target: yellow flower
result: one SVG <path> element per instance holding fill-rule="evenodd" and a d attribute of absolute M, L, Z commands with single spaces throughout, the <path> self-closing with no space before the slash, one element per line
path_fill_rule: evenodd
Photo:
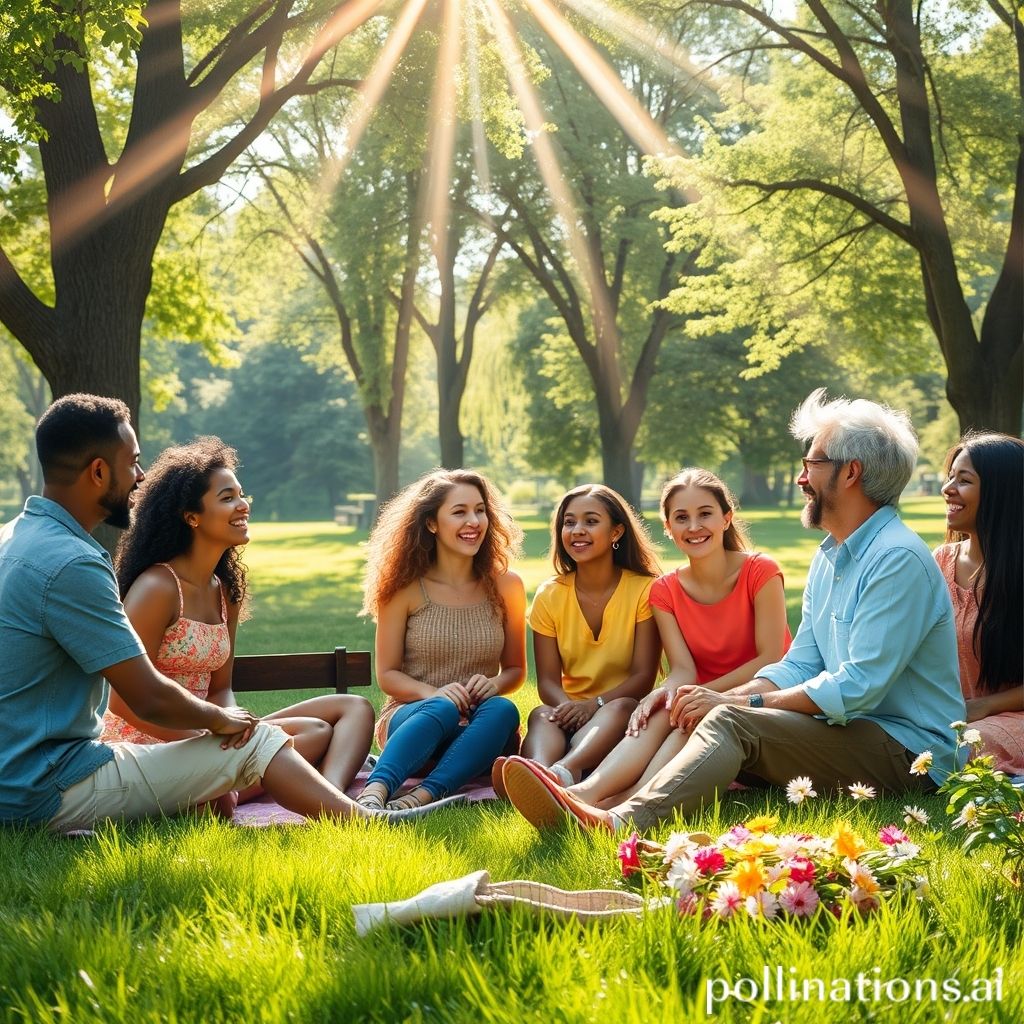
<path fill-rule="evenodd" d="M 840 856 L 855 859 L 867 849 L 866 845 L 855 833 L 847 822 L 842 821 L 837 824 L 834 836 L 834 850 Z"/>
<path fill-rule="evenodd" d="M 741 856 L 750 859 L 756 858 L 767 852 L 770 852 L 775 849 L 776 844 L 771 842 L 766 842 L 760 838 L 751 838 L 742 844 L 737 851 Z"/>
<path fill-rule="evenodd" d="M 745 827 L 750 831 L 755 833 L 762 834 L 771 831 L 778 823 L 779 819 L 777 816 L 764 814 L 756 816 L 745 823 Z"/>
<path fill-rule="evenodd" d="M 869 869 L 853 860 L 848 859 L 843 863 L 850 875 L 851 885 L 858 888 L 865 894 L 869 896 L 876 894 L 881 890 L 879 884 Z"/>
<path fill-rule="evenodd" d="M 765 877 L 760 861 L 753 858 L 739 862 L 729 876 L 736 885 L 739 891 L 744 897 L 755 895 L 764 887 Z"/>

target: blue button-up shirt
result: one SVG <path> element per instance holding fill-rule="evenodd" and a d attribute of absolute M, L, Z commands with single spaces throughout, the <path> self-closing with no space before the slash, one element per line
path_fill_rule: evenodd
<path fill-rule="evenodd" d="M 58 812 L 62 791 L 87 777 L 113 757 L 111 749 L 98 742 L 109 691 L 101 670 L 146 652 L 127 618 L 118 594 L 110 556 L 60 504 L 35 495 L 27 500 L 23 513 L 0 532 L 0 822 L 43 822 Z"/>
<path fill-rule="evenodd" d="M 953 767 L 955 737 L 949 723 L 967 718 L 958 677 L 957 645 L 951 600 L 945 581 L 925 543 L 900 521 L 893 507 L 881 507 L 840 545 L 830 536 L 820 546 L 812 562 L 803 598 L 802 619 L 796 638 L 783 660 L 757 672 L 782 689 L 802 686 L 830 725 L 843 726 L 851 719 L 864 718 L 874 722 L 915 755 L 930 749 L 935 756 L 931 776 L 939 783 Z"/>

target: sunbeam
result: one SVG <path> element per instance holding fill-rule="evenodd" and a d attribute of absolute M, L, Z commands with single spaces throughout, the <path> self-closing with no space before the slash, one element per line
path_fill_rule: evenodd
<path fill-rule="evenodd" d="M 658 57 L 657 63 L 664 69 L 682 71 L 695 85 L 698 90 L 706 95 L 718 95 L 719 84 L 710 78 L 706 70 L 693 62 L 678 46 L 669 43 L 647 23 L 599 0 L 561 0 L 565 4 L 597 26 L 613 35 L 643 57 L 650 60 L 653 52 Z"/>
<path fill-rule="evenodd" d="M 483 119 L 481 87 L 479 73 L 480 55 L 478 13 L 479 9 L 474 6 L 468 12 L 466 35 L 469 61 L 468 71 L 472 141 L 474 165 L 481 188 L 486 192 L 490 192 L 491 182 Z"/>
<path fill-rule="evenodd" d="M 65 194 L 54 199 L 51 209 L 52 250 L 56 256 L 65 251 L 101 222 L 177 172 L 176 165 L 187 147 L 194 121 L 207 108 L 208 98 L 196 98 L 177 115 L 164 121 L 126 148 L 113 168 L 103 167 L 79 182 Z M 352 0 L 335 11 L 316 34 L 303 56 L 293 80 L 305 81 L 316 67 L 323 55 L 372 16 L 381 6 L 384 0 Z M 266 102 L 270 76 L 267 68 L 276 67 L 277 56 L 275 52 L 266 56 L 260 88 L 260 104 Z M 236 147 L 246 134 L 244 129 L 231 145 Z M 202 83 L 192 87 L 194 97 Z"/>
<path fill-rule="evenodd" d="M 548 0 L 523 0 L 538 23 L 572 63 L 582 78 L 639 148 L 649 155 L 676 155 L 680 152 L 667 138 L 662 130 L 625 87 L 590 42 L 585 40 L 551 5 Z"/>
<path fill-rule="evenodd" d="M 615 346 L 611 336 L 615 320 L 608 298 L 603 268 L 596 265 L 589 246 L 579 230 L 579 220 L 570 190 L 565 180 L 547 130 L 539 99 L 528 77 L 513 27 L 498 0 L 485 0 L 510 82 L 524 116 L 539 170 L 566 230 L 570 251 L 583 276 L 591 302 L 595 325 L 595 335 L 599 359 L 611 367 L 616 361 Z"/>
<path fill-rule="evenodd" d="M 462 18 L 462 0 L 444 0 L 443 33 L 438 53 L 437 74 L 431 106 L 431 128 L 429 142 L 429 159 L 427 185 L 427 215 L 431 229 L 432 242 L 438 267 L 446 267 L 449 237 L 450 184 L 455 148 L 457 109 L 456 111 L 456 72 L 458 67 Z"/>
<path fill-rule="evenodd" d="M 344 135 L 343 152 L 330 160 L 321 176 L 312 206 L 317 213 L 322 210 L 347 166 L 390 82 L 392 74 L 407 46 L 429 0 L 409 0 L 402 9 L 370 73 L 360 87 L 356 101 L 347 113 L 342 128 Z"/>

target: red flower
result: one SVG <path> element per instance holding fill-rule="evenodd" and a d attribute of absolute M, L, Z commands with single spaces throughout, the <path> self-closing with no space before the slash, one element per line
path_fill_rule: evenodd
<path fill-rule="evenodd" d="M 693 860 L 703 875 L 713 874 L 725 868 L 726 862 L 721 852 L 713 846 L 699 848 L 693 855 Z"/>
<path fill-rule="evenodd" d="M 642 868 L 638 853 L 637 846 L 640 839 L 639 834 L 635 832 L 627 840 L 620 843 L 618 849 L 618 856 L 623 877 L 628 877 Z"/>
<path fill-rule="evenodd" d="M 814 864 L 808 859 L 803 857 L 794 857 L 788 862 L 789 874 L 791 881 L 795 883 L 804 882 L 813 884 L 815 879 L 816 871 Z"/>

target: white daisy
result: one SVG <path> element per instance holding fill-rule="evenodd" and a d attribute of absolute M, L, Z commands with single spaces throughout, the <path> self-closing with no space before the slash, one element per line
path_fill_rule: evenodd
<path fill-rule="evenodd" d="M 933 756 L 932 752 L 926 750 L 920 754 L 915 759 L 911 765 L 909 770 L 911 774 L 924 776 L 933 763 Z"/>
<path fill-rule="evenodd" d="M 858 801 L 863 800 L 870 800 L 876 798 L 876 791 L 874 787 L 858 782 L 856 782 L 848 787 L 850 793 L 854 800 Z"/>
<path fill-rule="evenodd" d="M 968 729 L 963 734 L 963 742 L 971 745 L 980 744 L 982 739 L 980 732 L 976 729 Z"/>
<path fill-rule="evenodd" d="M 800 776 L 789 781 L 786 786 L 787 800 L 795 805 L 799 805 L 806 799 L 818 796 L 813 788 L 812 780 L 808 777 Z"/>
<path fill-rule="evenodd" d="M 929 815 L 922 808 L 912 805 L 905 805 L 903 809 L 904 811 L 904 819 L 905 823 L 915 822 L 920 825 L 924 826 L 929 823 Z"/>

